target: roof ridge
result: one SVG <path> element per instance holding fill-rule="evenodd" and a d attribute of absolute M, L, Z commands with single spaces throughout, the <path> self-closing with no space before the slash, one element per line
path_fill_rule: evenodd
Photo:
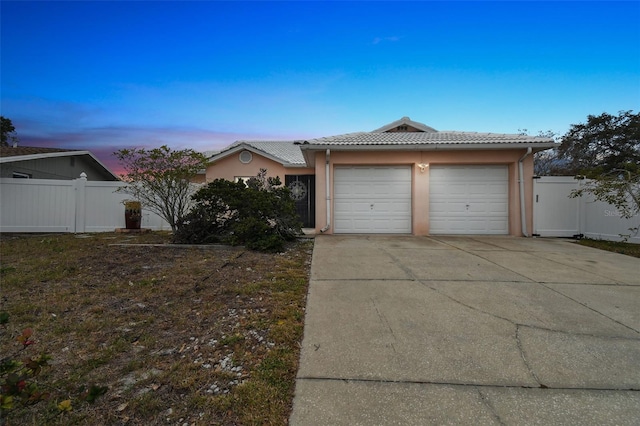
<path fill-rule="evenodd" d="M 419 130 L 422 132 L 437 132 L 437 130 L 433 128 L 422 123 L 411 120 L 408 116 L 404 116 L 400 119 L 392 122 L 379 128 L 372 131 L 374 133 L 383 133 L 402 125 L 407 125 Z"/>

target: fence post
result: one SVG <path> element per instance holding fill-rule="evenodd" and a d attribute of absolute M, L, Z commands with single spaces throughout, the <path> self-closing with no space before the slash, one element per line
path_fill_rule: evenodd
<path fill-rule="evenodd" d="M 577 208 L 578 222 L 578 235 L 583 236 L 587 232 L 587 228 L 586 224 L 587 222 L 586 215 L 588 212 L 586 204 L 587 202 L 586 197 L 582 193 L 578 198 Z M 586 178 L 575 176 L 578 181 L 578 190 L 581 190 L 586 182 Z"/>
<path fill-rule="evenodd" d="M 74 233 L 84 233 L 86 228 L 86 188 L 87 176 L 85 172 L 82 172 L 79 178 L 74 180 L 75 204 L 75 216 Z"/>

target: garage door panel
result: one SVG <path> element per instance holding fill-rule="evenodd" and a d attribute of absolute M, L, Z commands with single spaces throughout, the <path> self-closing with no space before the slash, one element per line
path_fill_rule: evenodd
<path fill-rule="evenodd" d="M 489 229 L 493 231 L 499 231 L 505 234 L 508 232 L 508 227 L 504 222 L 503 220 L 499 220 L 495 221 L 489 221 Z"/>
<path fill-rule="evenodd" d="M 431 228 L 442 229 L 448 229 L 450 233 L 464 233 L 467 227 L 466 220 L 462 219 L 450 218 L 445 219 L 435 220 L 431 221 Z"/>
<path fill-rule="evenodd" d="M 440 193 L 443 194 L 450 194 L 451 196 L 460 195 L 464 195 L 468 192 L 466 184 L 455 183 L 451 183 L 450 185 L 445 188 L 444 186 L 442 190 Z"/>
<path fill-rule="evenodd" d="M 373 207 L 369 206 L 370 213 L 376 215 L 392 213 L 395 216 L 404 217 L 410 217 L 409 210 L 410 212 L 410 203 L 402 202 L 378 202 L 380 201 L 374 203 Z M 392 220 L 392 218 L 389 219 Z"/>
<path fill-rule="evenodd" d="M 507 214 L 508 216 L 508 205 L 505 203 L 491 203 L 488 208 L 488 211 L 491 213 L 501 214 L 503 215 Z"/>
<path fill-rule="evenodd" d="M 508 234 L 508 171 L 507 166 L 490 166 L 432 166 L 430 170 L 430 203 L 429 207 L 430 221 L 430 233 L 435 234 Z"/>
<path fill-rule="evenodd" d="M 348 213 L 352 211 L 352 204 L 337 202 L 337 200 L 334 204 L 334 210 L 336 214 L 341 213 Z"/>
<path fill-rule="evenodd" d="M 507 206 L 502 203 L 493 203 L 490 201 L 480 201 L 476 202 L 472 201 L 469 204 L 468 211 L 466 207 L 464 212 L 477 213 L 478 215 L 490 217 L 491 216 L 499 216 L 503 217 L 508 211 Z"/>
<path fill-rule="evenodd" d="M 501 195 L 507 190 L 506 185 L 488 184 L 484 184 L 478 183 L 476 184 L 469 184 L 467 189 L 467 194 L 472 196 L 477 195 Z"/>
<path fill-rule="evenodd" d="M 338 166 L 334 170 L 334 232 L 339 233 L 411 233 L 411 171 L 409 166 L 368 167 L 364 166 L 342 167 Z"/>
<path fill-rule="evenodd" d="M 432 217 L 439 213 L 445 216 L 451 215 L 455 215 L 457 213 L 461 214 L 465 213 L 466 209 L 466 203 L 450 202 L 448 203 L 439 203 L 434 206 L 430 206 L 430 210 Z"/>

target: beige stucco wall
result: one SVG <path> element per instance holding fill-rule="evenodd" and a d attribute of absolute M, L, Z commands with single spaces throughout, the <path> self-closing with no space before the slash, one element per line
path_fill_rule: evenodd
<path fill-rule="evenodd" d="M 508 196 L 509 200 L 509 234 L 519 236 L 523 234 L 521 225 L 518 171 L 518 161 L 525 153 L 527 149 L 515 149 L 511 150 L 461 151 L 430 151 L 418 152 L 386 151 L 370 152 L 366 151 L 350 152 L 330 151 L 330 194 L 333 199 L 333 168 L 337 165 L 412 165 L 412 234 L 417 235 L 429 235 L 429 167 L 423 173 L 416 164 L 425 163 L 432 165 L 507 165 L 509 180 Z M 327 224 L 325 178 L 325 151 L 316 152 L 315 164 L 316 184 L 316 232 L 320 231 Z M 533 159 L 530 154 L 523 163 L 525 188 L 525 207 L 528 233 L 532 233 Z M 326 233 L 332 234 L 333 223 Z M 334 217 L 333 210 L 330 217 Z"/>
<path fill-rule="evenodd" d="M 233 181 L 237 177 L 249 177 L 256 176 L 262 167 L 267 169 L 267 177 L 273 177 L 278 176 L 284 185 L 285 179 L 285 175 L 293 175 L 314 174 L 314 168 L 294 167 L 284 167 L 282 164 L 254 153 L 251 163 L 245 164 L 239 160 L 239 152 L 230 155 L 208 166 L 206 170 L 206 181 L 210 182 L 216 179 L 220 178 Z"/>

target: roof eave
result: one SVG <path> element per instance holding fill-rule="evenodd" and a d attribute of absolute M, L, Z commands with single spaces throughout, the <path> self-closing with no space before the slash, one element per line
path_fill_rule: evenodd
<path fill-rule="evenodd" d="M 458 143 L 404 144 L 400 145 L 394 144 L 363 144 L 359 145 L 347 144 L 313 144 L 301 145 L 301 149 L 304 155 L 306 151 L 317 151 L 329 149 L 333 151 L 388 151 L 392 150 L 409 151 L 426 151 L 449 150 L 494 150 L 517 149 L 526 149 L 530 147 L 534 150 L 538 151 L 553 148 L 559 145 L 554 142 L 537 142 L 533 143 L 523 142 L 517 143 Z"/>
<path fill-rule="evenodd" d="M 310 167 L 305 163 L 286 163 L 282 165 L 286 168 L 305 168 Z"/>

